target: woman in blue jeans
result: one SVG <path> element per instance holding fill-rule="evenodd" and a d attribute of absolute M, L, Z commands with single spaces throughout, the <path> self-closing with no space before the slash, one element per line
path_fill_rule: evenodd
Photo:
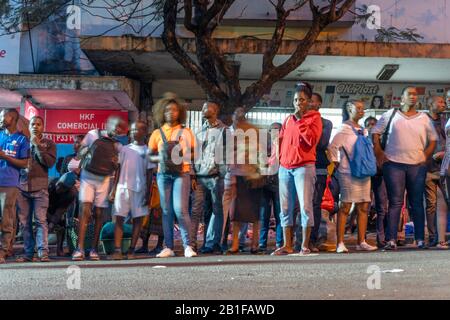
<path fill-rule="evenodd" d="M 418 99 L 417 89 L 413 87 L 406 87 L 402 93 L 401 109 L 396 110 L 392 109 L 384 113 L 373 130 L 373 141 L 378 164 L 383 167 L 383 175 L 385 179 L 389 203 L 388 214 L 388 234 L 386 234 L 386 250 L 397 250 L 397 230 L 404 201 L 405 190 L 407 192 L 411 215 L 413 219 L 416 244 L 418 248 L 426 248 L 424 240 L 425 214 L 423 201 L 427 169 L 426 162 L 434 152 L 438 137 L 430 118 L 426 114 L 415 110 Z M 386 143 L 383 147 L 379 141 L 382 135 Z"/>
<path fill-rule="evenodd" d="M 161 251 L 157 256 L 159 258 L 166 258 L 175 256 L 174 249 L 174 221 L 176 216 L 179 224 L 184 248 L 184 257 L 193 257 L 197 255 L 191 246 L 189 234 L 191 227 L 191 222 L 189 214 L 189 198 L 191 187 L 191 166 L 195 145 L 195 137 L 190 129 L 183 126 L 186 120 L 186 110 L 173 94 L 166 94 L 162 99 L 158 101 L 154 107 L 154 118 L 157 123 L 163 125 L 152 133 L 149 143 L 149 149 L 152 155 L 151 160 L 159 163 L 158 167 L 157 182 L 163 216 L 163 229 L 166 248 Z"/>

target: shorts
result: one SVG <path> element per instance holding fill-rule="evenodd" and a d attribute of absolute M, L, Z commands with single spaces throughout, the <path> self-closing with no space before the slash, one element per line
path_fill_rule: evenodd
<path fill-rule="evenodd" d="M 93 203 L 94 206 L 100 208 L 109 208 L 108 194 L 109 196 L 111 178 L 109 176 L 105 177 L 97 176 L 83 170 L 81 174 L 80 180 L 80 184 L 79 201 L 83 203 Z"/>
<path fill-rule="evenodd" d="M 132 218 L 137 218 L 149 215 L 148 206 L 143 204 L 145 197 L 145 192 L 135 192 L 131 190 L 124 188 L 117 189 L 114 202 L 113 213 L 114 216 L 120 216 L 126 218 L 131 211 Z"/>

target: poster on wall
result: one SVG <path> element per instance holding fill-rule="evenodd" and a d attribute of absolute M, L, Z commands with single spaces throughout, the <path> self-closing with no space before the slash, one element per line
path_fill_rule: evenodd
<path fill-rule="evenodd" d="M 426 108 L 427 99 L 433 95 L 439 95 L 443 96 L 450 88 L 450 84 L 401 84 L 381 83 L 359 82 L 349 82 L 331 83 L 311 82 L 314 91 L 321 94 L 323 101 L 322 107 L 327 108 L 341 108 L 345 101 L 349 99 L 356 99 L 364 101 L 367 109 L 385 110 L 394 107 L 399 107 L 401 102 L 401 92 L 407 86 L 413 86 L 417 88 L 418 94 L 418 109 L 422 110 Z M 294 90 L 296 82 L 281 82 L 274 84 L 271 91 L 265 94 L 256 107 L 271 107 L 292 108 L 294 94 Z"/>
<path fill-rule="evenodd" d="M 20 33 L 16 34 L 0 36 L 0 74 L 19 74 L 19 67 L 20 45 Z"/>

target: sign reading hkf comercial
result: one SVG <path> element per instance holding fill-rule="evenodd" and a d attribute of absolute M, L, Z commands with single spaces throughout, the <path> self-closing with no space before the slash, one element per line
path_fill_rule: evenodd
<path fill-rule="evenodd" d="M 44 120 L 44 128 L 46 138 L 52 139 L 56 143 L 69 144 L 73 143 L 74 135 L 81 134 L 86 134 L 88 131 L 96 129 L 104 130 L 106 127 L 106 122 L 109 116 L 119 116 L 128 122 L 128 112 L 124 111 L 110 110 L 91 110 L 77 109 L 65 110 L 39 109 L 34 106 L 27 100 L 25 103 L 25 117 L 28 119 L 36 115 L 41 116 Z"/>
<path fill-rule="evenodd" d="M 20 45 L 20 35 L 18 32 L 17 34 L 0 36 L 0 74 L 18 74 L 19 72 Z M 1 35 L 1 29 L 0 32 Z"/>

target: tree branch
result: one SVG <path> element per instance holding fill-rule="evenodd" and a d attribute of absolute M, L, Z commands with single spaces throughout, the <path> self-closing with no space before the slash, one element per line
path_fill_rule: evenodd
<path fill-rule="evenodd" d="M 229 98 L 222 90 L 216 82 L 210 81 L 209 77 L 204 74 L 205 70 L 198 66 L 180 46 L 177 40 L 176 34 L 177 14 L 177 10 L 178 0 L 166 0 L 164 7 L 164 31 L 162 35 L 162 39 L 167 49 L 178 63 L 180 63 L 195 79 L 208 95 L 213 97 L 221 101 L 225 101 Z"/>

